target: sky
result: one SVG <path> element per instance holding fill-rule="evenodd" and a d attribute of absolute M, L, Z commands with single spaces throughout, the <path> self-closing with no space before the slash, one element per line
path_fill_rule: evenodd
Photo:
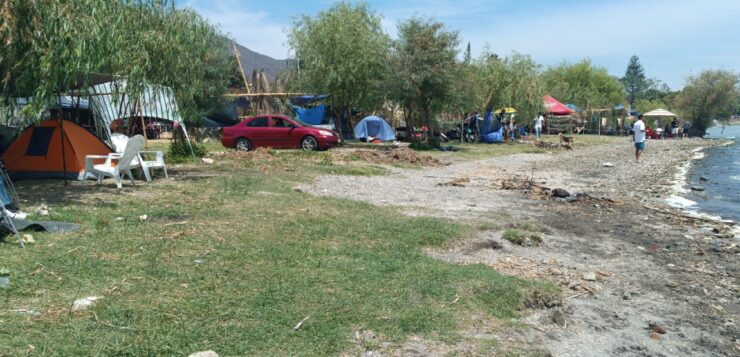
<path fill-rule="evenodd" d="M 413 16 L 433 19 L 444 23 L 449 30 L 459 31 L 462 51 L 469 41 L 474 58 L 486 49 L 503 56 L 516 52 L 530 55 L 543 66 L 556 65 L 564 61 L 577 62 L 588 57 L 597 66 L 605 67 L 613 76 L 623 76 L 631 55 L 638 55 L 648 77 L 661 80 L 675 90 L 682 88 L 687 77 L 708 69 L 724 69 L 740 73 L 740 0 L 487 0 L 367 0 L 367 4 L 383 18 L 383 28 L 392 37 L 396 36 L 398 23 Z M 291 57 L 286 33 L 294 19 L 303 15 L 312 16 L 330 8 L 335 1 L 329 0 L 183 0 L 178 6 L 193 8 L 239 43 L 255 51 L 280 59 Z"/>

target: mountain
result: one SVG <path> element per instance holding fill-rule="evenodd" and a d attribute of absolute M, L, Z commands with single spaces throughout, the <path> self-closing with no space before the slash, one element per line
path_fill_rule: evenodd
<path fill-rule="evenodd" d="M 236 48 L 239 52 L 241 64 L 246 77 L 251 81 L 251 76 L 253 71 L 258 71 L 263 70 L 268 77 L 273 81 L 279 73 L 289 68 L 293 61 L 287 59 L 283 60 L 275 59 L 266 55 L 261 54 L 251 50 L 235 42 Z M 233 45 L 231 49 L 233 52 Z"/>

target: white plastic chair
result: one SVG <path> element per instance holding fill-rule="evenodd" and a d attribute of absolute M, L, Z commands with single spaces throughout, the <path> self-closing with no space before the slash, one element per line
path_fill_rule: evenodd
<path fill-rule="evenodd" d="M 123 174 L 127 175 L 135 186 L 135 183 L 131 169 L 141 167 L 139 162 L 134 162 L 134 159 L 138 159 L 139 152 L 145 139 L 141 135 L 137 135 L 129 139 L 122 154 L 114 153 L 106 155 L 87 155 L 85 162 L 85 170 L 82 177 L 86 177 L 88 172 L 96 175 L 98 179 L 98 183 L 101 183 L 104 177 L 111 177 L 115 180 L 118 190 L 122 188 L 121 182 Z M 106 161 L 102 164 L 95 164 L 95 160 L 99 161 L 104 159 Z M 81 182 L 84 186 L 85 179 Z"/>
<path fill-rule="evenodd" d="M 152 169 L 162 168 L 167 179 L 168 175 L 164 158 L 164 153 L 161 151 L 140 151 L 139 155 L 133 161 L 133 166 L 140 167 L 147 182 L 152 182 Z M 130 137 L 123 134 L 117 133 L 113 133 L 111 136 L 111 140 L 115 149 L 116 153 L 122 154 Z"/>
<path fill-rule="evenodd" d="M 161 151 L 140 151 L 138 156 L 138 160 L 147 182 L 152 182 L 151 174 L 152 169 L 159 168 L 163 169 L 165 177 L 168 178 L 168 175 L 164 158 L 164 153 Z M 153 158 L 153 160 L 146 160 L 150 158 Z"/>

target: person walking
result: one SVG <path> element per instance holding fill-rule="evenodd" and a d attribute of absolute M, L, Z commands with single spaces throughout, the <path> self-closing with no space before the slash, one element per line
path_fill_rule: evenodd
<path fill-rule="evenodd" d="M 641 155 L 645 148 L 646 129 L 645 124 L 642 119 L 643 115 L 639 115 L 637 121 L 633 125 L 633 138 L 635 149 L 635 154 L 636 162 L 639 163 Z"/>
<path fill-rule="evenodd" d="M 535 126 L 536 139 L 540 141 L 540 135 L 542 131 L 544 119 L 544 117 L 542 113 L 538 113 L 540 114 L 535 118 L 535 123 L 534 128 Z"/>

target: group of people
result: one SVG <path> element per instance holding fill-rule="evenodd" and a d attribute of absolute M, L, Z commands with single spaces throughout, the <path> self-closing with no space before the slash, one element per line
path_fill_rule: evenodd
<path fill-rule="evenodd" d="M 529 134 L 530 130 L 530 124 L 527 124 L 520 126 L 516 118 L 516 113 L 508 113 L 503 109 L 500 111 L 495 113 L 492 123 L 491 131 L 497 131 L 502 127 L 504 128 L 503 132 L 504 140 L 507 141 L 515 140 Z M 534 133 L 538 141 L 543 132 L 545 125 L 545 114 L 539 113 L 534 119 Z M 482 118 L 477 110 L 475 113 L 466 120 L 470 123 L 466 125 L 475 132 L 479 132 L 478 123 Z"/>

